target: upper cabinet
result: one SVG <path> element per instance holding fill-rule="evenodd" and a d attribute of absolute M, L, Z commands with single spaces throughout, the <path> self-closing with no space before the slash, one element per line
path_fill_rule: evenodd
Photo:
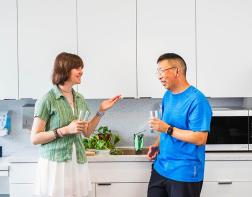
<path fill-rule="evenodd" d="M 18 99 L 18 76 L 17 53 L 17 13 L 16 0 L 1 0 L 0 3 L 0 29 L 1 27 L 0 34 L 0 71 L 1 75 L 0 80 L 0 99 Z"/>
<path fill-rule="evenodd" d="M 84 61 L 84 73 L 81 85 L 78 86 L 78 90 L 87 98 L 108 98 L 120 93 L 125 97 L 136 97 L 136 32 L 136 0 L 125 0 L 127 1 L 109 0 L 104 1 L 96 0 L 77 0 L 78 36 L 78 52 Z"/>
<path fill-rule="evenodd" d="M 76 2 L 72 0 L 42 0 L 38 1 L 30 0 L 18 0 L 18 19 L 19 59 L 20 98 L 25 98 L 30 97 L 35 98 L 39 98 L 47 92 L 52 87 L 51 76 L 55 58 L 62 51 L 73 53 L 77 53 L 77 43 L 76 20 Z"/>
<path fill-rule="evenodd" d="M 196 85 L 196 58 L 195 45 L 195 0 L 179 0 L 175 1 L 169 0 L 137 0 L 137 63 L 138 85 L 138 97 L 148 97 L 161 98 L 165 91 L 158 79 L 156 73 L 157 66 L 156 62 L 159 56 L 164 53 L 173 52 L 182 56 L 185 60 L 187 64 L 187 78 L 190 84 Z"/>
<path fill-rule="evenodd" d="M 214 97 L 252 97 L 252 90 L 251 86 L 252 82 L 252 57 L 251 53 L 252 49 L 252 41 L 251 37 L 252 33 L 252 14 L 251 10 L 252 6 L 252 0 L 246 0 L 242 1 L 236 0 L 224 0 L 220 1 L 216 0 L 197 0 L 197 43 L 198 71 L 197 82 L 198 86 L 207 96 Z"/>

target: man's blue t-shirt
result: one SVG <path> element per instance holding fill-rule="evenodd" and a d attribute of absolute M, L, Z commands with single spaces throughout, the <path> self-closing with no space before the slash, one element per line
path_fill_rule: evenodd
<path fill-rule="evenodd" d="M 181 141 L 165 133 L 161 133 L 160 136 L 160 147 L 159 145 L 160 152 L 154 162 L 154 169 L 161 175 L 173 180 L 187 182 L 198 182 L 203 180 L 204 175 L 205 153 L 205 145 L 200 146 Z M 204 95 L 199 90 L 192 86 L 190 86 L 183 93 L 174 94 L 170 91 L 166 91 L 162 101 L 162 120 L 171 125 L 177 128 L 185 130 L 191 130 L 195 132 L 201 131 L 208 132 L 210 131 L 210 124 L 212 115 L 212 111 L 208 101 Z"/>

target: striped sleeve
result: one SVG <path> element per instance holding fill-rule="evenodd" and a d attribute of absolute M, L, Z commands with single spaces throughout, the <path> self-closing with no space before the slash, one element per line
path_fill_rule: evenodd
<path fill-rule="evenodd" d="M 38 100 L 37 101 L 35 105 L 34 116 L 34 117 L 38 117 L 47 122 L 50 116 L 49 109 L 48 101 L 46 96 L 45 95 L 42 99 Z"/>

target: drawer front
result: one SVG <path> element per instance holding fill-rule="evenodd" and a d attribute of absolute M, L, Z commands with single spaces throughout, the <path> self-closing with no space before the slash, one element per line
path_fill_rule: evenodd
<path fill-rule="evenodd" d="M 252 181 L 252 161 L 207 161 L 205 167 L 205 176 L 204 180 L 207 181 L 220 181 L 224 180 L 231 181 Z"/>
<path fill-rule="evenodd" d="M 35 163 L 12 163 L 10 169 L 10 183 L 25 183 L 29 184 L 34 183 L 36 172 L 36 168 L 37 164 Z"/>
<path fill-rule="evenodd" d="M 125 197 L 146 197 L 148 185 L 148 183 L 112 183 L 108 184 L 97 184 L 96 189 L 96 197 L 118 197 L 116 196 Z M 121 195 L 118 195 L 119 194 Z"/>
<path fill-rule="evenodd" d="M 9 173 L 8 171 L 0 171 L 0 177 L 8 177 Z"/>
<path fill-rule="evenodd" d="M 32 197 L 34 192 L 34 185 L 32 184 L 10 184 L 10 196 L 13 197 Z"/>
<path fill-rule="evenodd" d="M 221 182 L 221 185 L 220 182 L 204 182 L 201 194 L 201 197 L 251 197 L 251 192 L 252 182 Z"/>
<path fill-rule="evenodd" d="M 89 166 L 91 178 L 92 182 L 149 182 L 151 171 L 151 162 L 99 162 L 95 163 L 89 163 Z"/>

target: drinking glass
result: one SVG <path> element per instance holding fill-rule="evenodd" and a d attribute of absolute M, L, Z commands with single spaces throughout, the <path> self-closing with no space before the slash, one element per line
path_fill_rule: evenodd
<path fill-rule="evenodd" d="M 80 110 L 78 119 L 83 121 L 87 121 L 90 114 L 90 112 L 86 110 L 87 111 L 81 110 Z"/>
<path fill-rule="evenodd" d="M 154 118 L 158 118 L 158 111 L 156 110 L 151 110 L 150 113 L 150 119 Z M 150 132 L 152 133 L 155 131 L 151 129 L 150 128 Z"/>

